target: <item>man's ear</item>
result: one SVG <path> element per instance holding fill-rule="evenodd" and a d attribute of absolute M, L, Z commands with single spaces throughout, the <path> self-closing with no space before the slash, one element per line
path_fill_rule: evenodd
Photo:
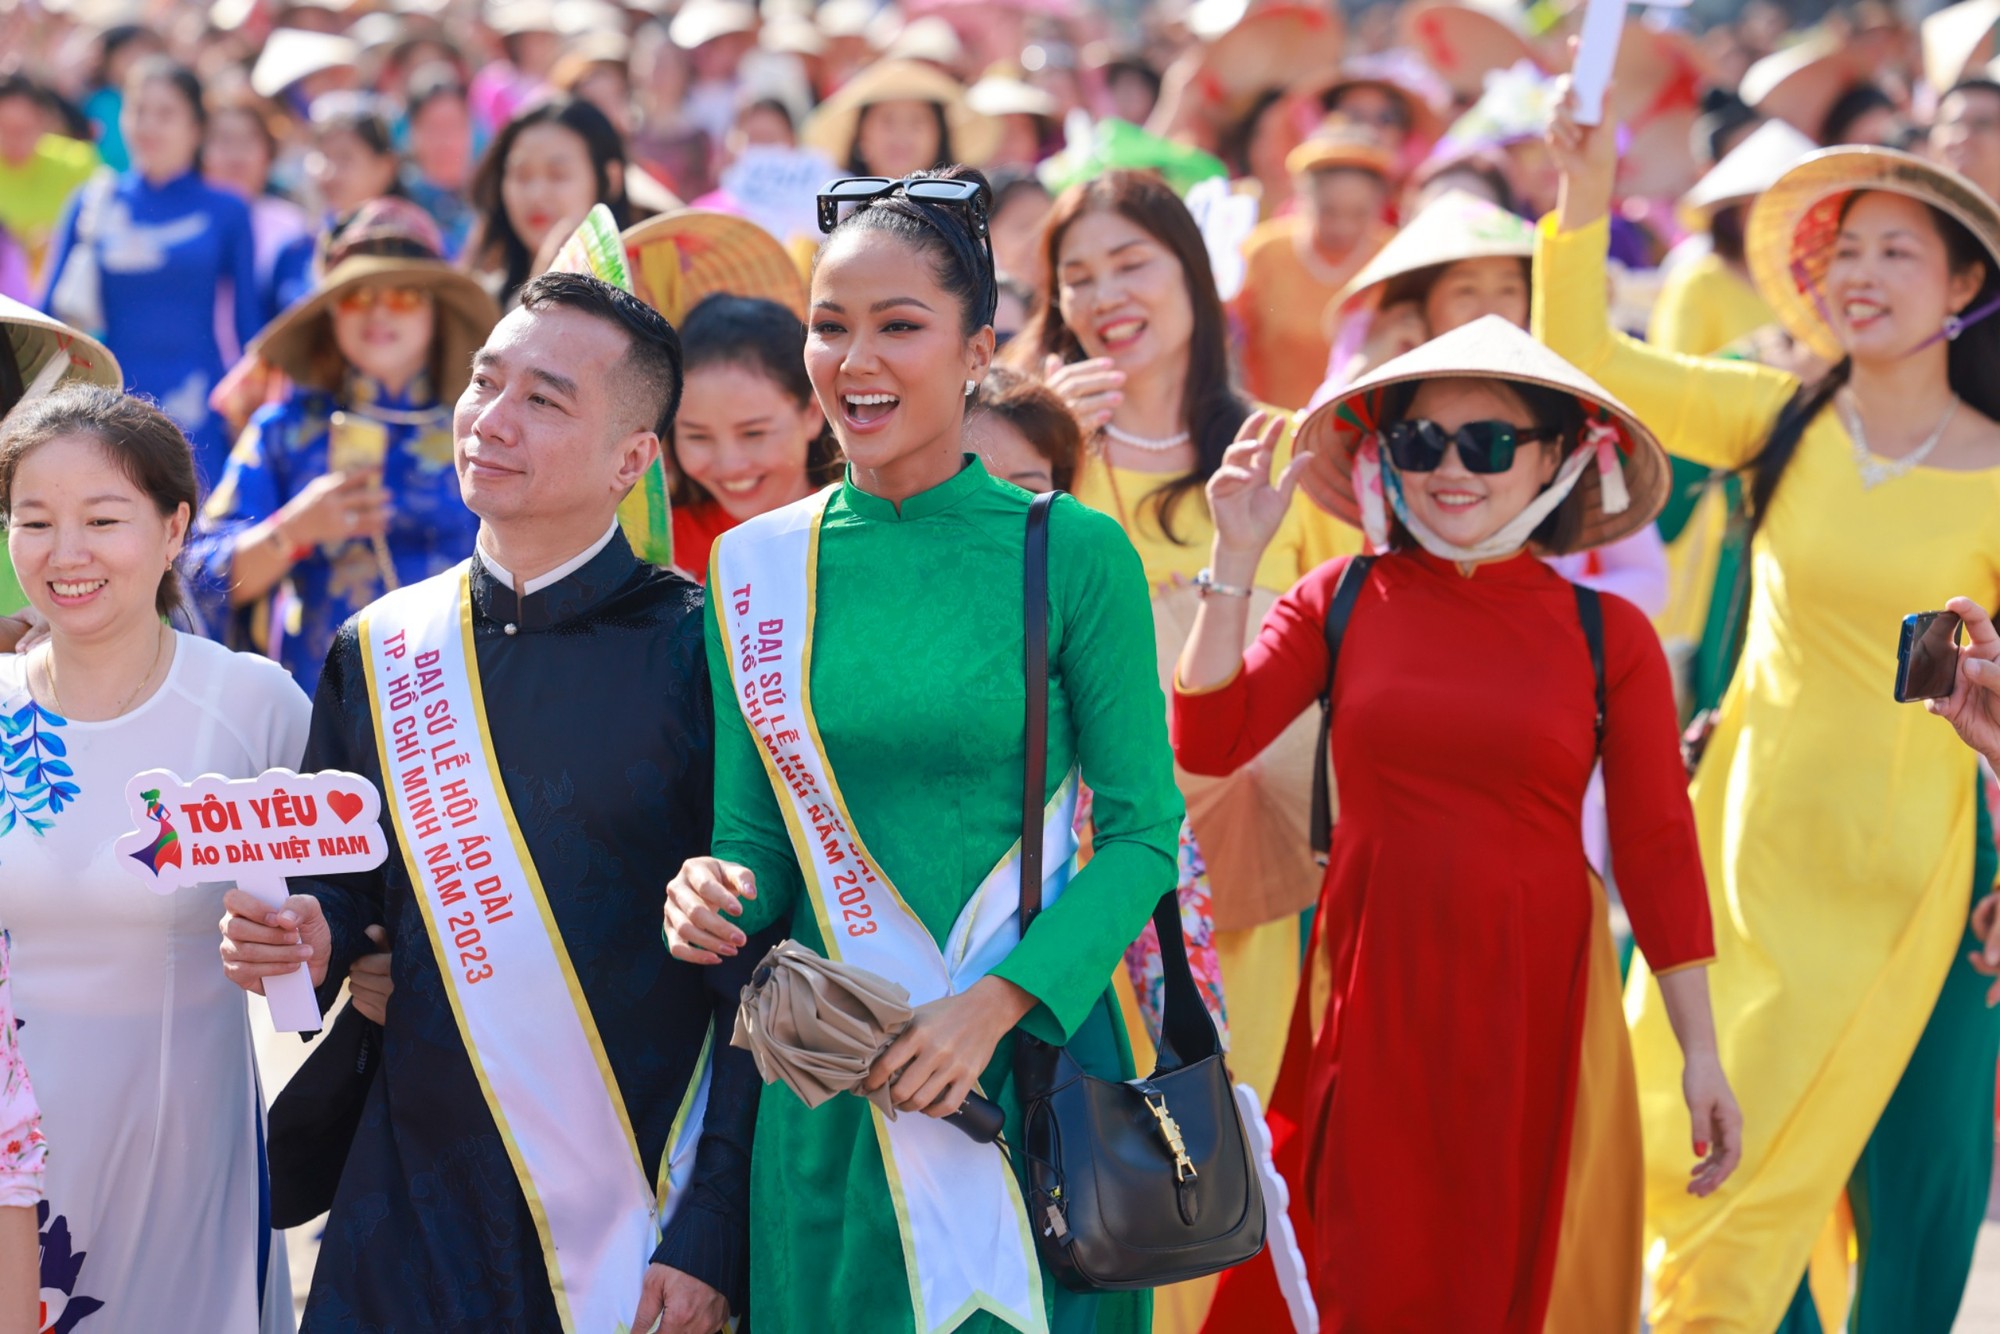
<path fill-rule="evenodd" d="M 661 455 L 661 441 L 651 428 L 632 431 L 617 443 L 618 469 L 615 479 L 616 492 L 621 498 L 640 481 L 651 466 Z"/>

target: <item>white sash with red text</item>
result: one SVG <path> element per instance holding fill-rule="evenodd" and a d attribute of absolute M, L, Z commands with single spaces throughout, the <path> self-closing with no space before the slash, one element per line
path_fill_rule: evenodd
<path fill-rule="evenodd" d="M 829 765 L 811 706 L 809 683 L 818 562 L 819 521 L 832 490 L 748 521 L 719 539 L 708 586 L 730 662 L 735 697 L 764 757 L 830 957 L 863 966 L 906 987 L 915 1006 L 961 991 L 998 964 L 1018 942 L 1019 844 L 988 875 L 963 910 L 943 948 L 895 890 L 863 843 Z M 1046 1331 L 1039 1267 L 1017 1179 L 998 1146 L 976 1144 L 951 1125 L 925 1115 L 904 1114 L 891 1121 L 871 1106 L 902 1241 L 917 1334 L 942 1334 L 983 1309 L 1024 1334 Z M 1044 904 L 1053 903 L 1067 882 L 1077 845 L 1073 830 L 1078 784 L 1073 772 L 1045 811 Z"/>
<path fill-rule="evenodd" d="M 387 595 L 362 613 L 360 636 L 386 794 L 413 887 L 474 1072 L 529 1206 L 565 1334 L 614 1334 L 633 1317 L 664 1213 L 690 1169 L 707 1087 L 706 1070 L 698 1071 L 663 1157 L 661 1201 L 647 1183 L 623 1098 L 503 786 L 490 736 L 474 650 L 467 564 Z"/>

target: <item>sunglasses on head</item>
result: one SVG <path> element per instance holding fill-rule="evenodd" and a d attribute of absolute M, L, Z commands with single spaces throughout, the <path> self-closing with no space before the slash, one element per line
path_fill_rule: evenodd
<path fill-rule="evenodd" d="M 840 178 L 827 184 L 816 197 L 818 223 L 822 233 L 831 233 L 845 216 L 856 209 L 897 194 L 924 203 L 962 208 L 967 212 L 976 235 L 983 241 L 988 241 L 988 210 L 987 191 L 979 182 L 971 180 L 920 178 L 895 179 L 877 176 Z"/>
<path fill-rule="evenodd" d="M 1398 470 L 1406 472 L 1426 473 L 1435 471 L 1442 463 L 1448 448 L 1456 444 L 1462 466 L 1472 474 L 1501 474 L 1512 468 L 1519 445 L 1556 438 L 1560 431 L 1550 427 L 1520 427 L 1506 421 L 1486 420 L 1466 423 L 1450 432 L 1435 422 L 1423 419 L 1407 419 L 1388 424 L 1381 432 L 1382 442 Z"/>
<path fill-rule="evenodd" d="M 362 313 L 378 306 L 392 313 L 411 313 L 423 307 L 428 299 L 428 294 L 420 288 L 397 286 L 372 286 L 364 284 L 342 293 L 336 300 L 335 305 L 341 311 L 347 313 Z"/>

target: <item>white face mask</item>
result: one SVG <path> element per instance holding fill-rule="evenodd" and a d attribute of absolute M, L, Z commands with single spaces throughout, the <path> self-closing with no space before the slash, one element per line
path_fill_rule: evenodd
<path fill-rule="evenodd" d="M 1524 548 L 1535 529 L 1568 498 L 1593 462 L 1599 469 L 1601 506 L 1606 514 L 1622 513 L 1630 504 L 1617 454 L 1617 428 L 1604 420 L 1589 420 L 1583 428 L 1583 443 L 1566 458 L 1551 483 L 1512 519 L 1472 547 L 1461 547 L 1440 537 L 1411 512 L 1404 495 L 1400 473 L 1381 446 L 1379 433 L 1368 436 L 1355 457 L 1353 485 L 1360 502 L 1364 531 L 1372 547 L 1379 550 L 1388 546 L 1388 510 L 1392 506 L 1396 517 L 1422 548 L 1441 559 L 1468 564 L 1508 556 Z"/>

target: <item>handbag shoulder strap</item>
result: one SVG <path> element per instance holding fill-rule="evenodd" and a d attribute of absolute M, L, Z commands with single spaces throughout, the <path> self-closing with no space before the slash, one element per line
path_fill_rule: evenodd
<path fill-rule="evenodd" d="M 1028 509 L 1024 564 L 1024 674 L 1026 689 L 1026 728 L 1020 863 L 1019 925 L 1023 938 L 1042 905 L 1043 859 L 1043 815 L 1046 797 L 1049 661 L 1048 618 L 1049 511 L 1059 493 L 1038 494 Z M 1165 1000 L 1157 1072 L 1175 1069 L 1220 1052 L 1220 1040 L 1212 1018 L 1199 993 L 1185 947 L 1177 893 L 1170 889 L 1157 903 L 1152 918 L 1160 944 Z"/>
<path fill-rule="evenodd" d="M 1024 565 L 1024 671 L 1026 690 L 1026 730 L 1020 862 L 1019 925 L 1022 938 L 1040 909 L 1043 878 L 1043 814 L 1046 798 L 1049 662 L 1048 620 L 1049 513 L 1058 492 L 1038 494 L 1028 507 Z"/>
<path fill-rule="evenodd" d="M 1311 849 L 1320 865 L 1324 866 L 1329 858 L 1332 820 L 1329 763 L 1329 754 L 1333 682 L 1343 637 L 1355 606 L 1375 560 L 1373 556 L 1356 556 L 1343 571 L 1325 619 L 1324 630 L 1328 661 L 1325 683 L 1319 696 L 1321 713 L 1314 762 L 1311 801 L 1310 826 Z"/>
<path fill-rule="evenodd" d="M 1601 757 L 1606 732 L 1607 702 L 1606 659 L 1602 605 L 1599 592 L 1575 583 L 1573 587 L 1580 622 L 1589 649 L 1594 677 L 1595 730 L 1596 748 Z"/>

